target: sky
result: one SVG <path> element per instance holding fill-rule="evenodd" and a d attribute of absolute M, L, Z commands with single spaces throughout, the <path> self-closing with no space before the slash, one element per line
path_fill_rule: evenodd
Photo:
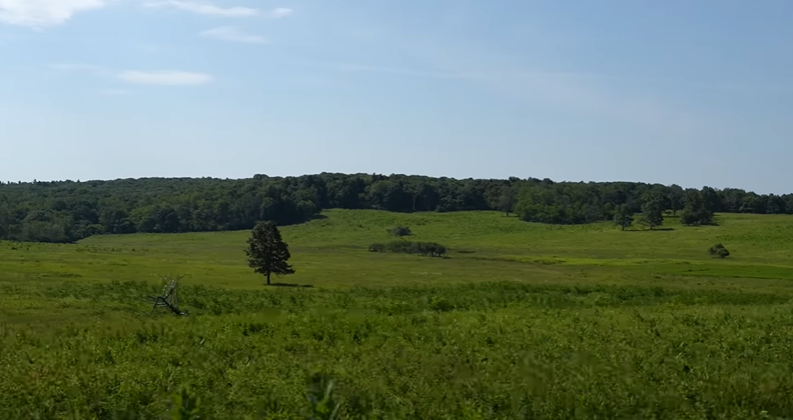
<path fill-rule="evenodd" d="M 0 181 L 182 177 L 248 178 L 256 174 L 284 176 L 323 172 L 409 174 L 463 178 L 549 178 L 559 181 L 636 181 L 688 187 L 743 188 L 762 193 L 793 192 L 786 170 L 793 153 L 793 57 L 791 53 L 793 4 L 790 0 L 676 0 L 654 1 L 616 0 L 414 0 L 0 0 Z"/>

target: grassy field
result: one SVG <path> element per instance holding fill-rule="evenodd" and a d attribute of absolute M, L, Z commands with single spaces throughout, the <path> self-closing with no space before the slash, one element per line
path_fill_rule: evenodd
<path fill-rule="evenodd" d="M 718 226 L 683 227 L 670 217 L 661 231 L 621 231 L 612 225 L 554 226 L 525 223 L 495 212 L 405 214 L 334 210 L 307 224 L 282 228 L 297 274 L 275 280 L 314 287 L 268 287 L 246 265 L 243 251 L 249 232 L 98 236 L 74 245 L 0 243 L 0 418 L 149 419 L 182 418 L 222 419 L 331 418 L 309 395 L 323 395 L 325 380 L 333 379 L 332 403 L 340 402 L 337 418 L 503 419 L 526 418 L 680 418 L 709 419 L 793 418 L 793 218 L 789 216 L 718 215 Z M 446 259 L 410 255 L 368 253 L 368 244 L 390 240 L 385 230 L 399 224 L 411 227 L 412 239 L 438 242 L 451 248 Z M 180 295 L 190 317 L 153 314 L 143 298 L 158 291 L 158 274 L 187 274 Z M 726 261 L 710 258 L 706 249 L 721 242 L 733 253 Z"/>

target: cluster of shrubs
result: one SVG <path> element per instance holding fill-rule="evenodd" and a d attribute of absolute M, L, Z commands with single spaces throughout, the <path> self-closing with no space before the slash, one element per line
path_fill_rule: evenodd
<path fill-rule="evenodd" d="M 729 256 L 730 252 L 725 248 L 723 244 L 717 244 L 709 248 L 709 254 L 713 256 L 714 257 L 721 258 L 725 258 Z"/>
<path fill-rule="evenodd" d="M 412 233 L 409 227 L 403 226 L 398 226 L 388 230 L 388 233 L 393 236 L 400 237 L 406 236 L 410 236 Z"/>
<path fill-rule="evenodd" d="M 430 242 L 414 242 L 401 240 L 399 241 L 393 241 L 386 244 L 373 244 L 369 246 L 369 252 L 390 252 L 414 254 L 418 254 L 426 256 L 441 257 L 447 253 L 447 248 L 441 244 Z"/>

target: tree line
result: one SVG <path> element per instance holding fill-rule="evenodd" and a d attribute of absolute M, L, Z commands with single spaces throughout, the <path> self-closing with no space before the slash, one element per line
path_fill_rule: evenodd
<path fill-rule="evenodd" d="M 105 181 L 71 181 L 18 183 L 0 183 L 0 239 L 51 242 L 70 242 L 98 234 L 121 234 L 141 232 L 164 233 L 252 229 L 258 221 L 269 220 L 281 225 L 300 223 L 311 219 L 327 208 L 378 209 L 392 212 L 494 210 L 516 215 L 525 221 L 558 224 L 578 224 L 609 220 L 642 212 L 648 203 L 680 215 L 682 221 L 692 224 L 708 223 L 714 212 L 769 214 L 793 214 L 793 195 L 763 195 L 739 189 L 689 188 L 630 182 L 555 182 L 549 179 L 460 179 L 397 175 L 324 173 L 295 177 L 272 177 L 261 175 L 237 180 L 210 178 L 152 178 Z"/>

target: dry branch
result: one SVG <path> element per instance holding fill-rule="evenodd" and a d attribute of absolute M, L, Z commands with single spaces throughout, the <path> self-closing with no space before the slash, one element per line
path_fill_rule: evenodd
<path fill-rule="evenodd" d="M 162 295 L 158 296 L 147 296 L 153 302 L 153 312 L 157 310 L 158 307 L 165 307 L 175 314 L 181 316 L 187 315 L 187 313 L 179 309 L 178 295 L 177 290 L 179 280 L 180 280 L 186 276 L 182 275 L 172 279 L 170 276 L 160 276 L 160 278 L 165 284 L 163 290 Z"/>

